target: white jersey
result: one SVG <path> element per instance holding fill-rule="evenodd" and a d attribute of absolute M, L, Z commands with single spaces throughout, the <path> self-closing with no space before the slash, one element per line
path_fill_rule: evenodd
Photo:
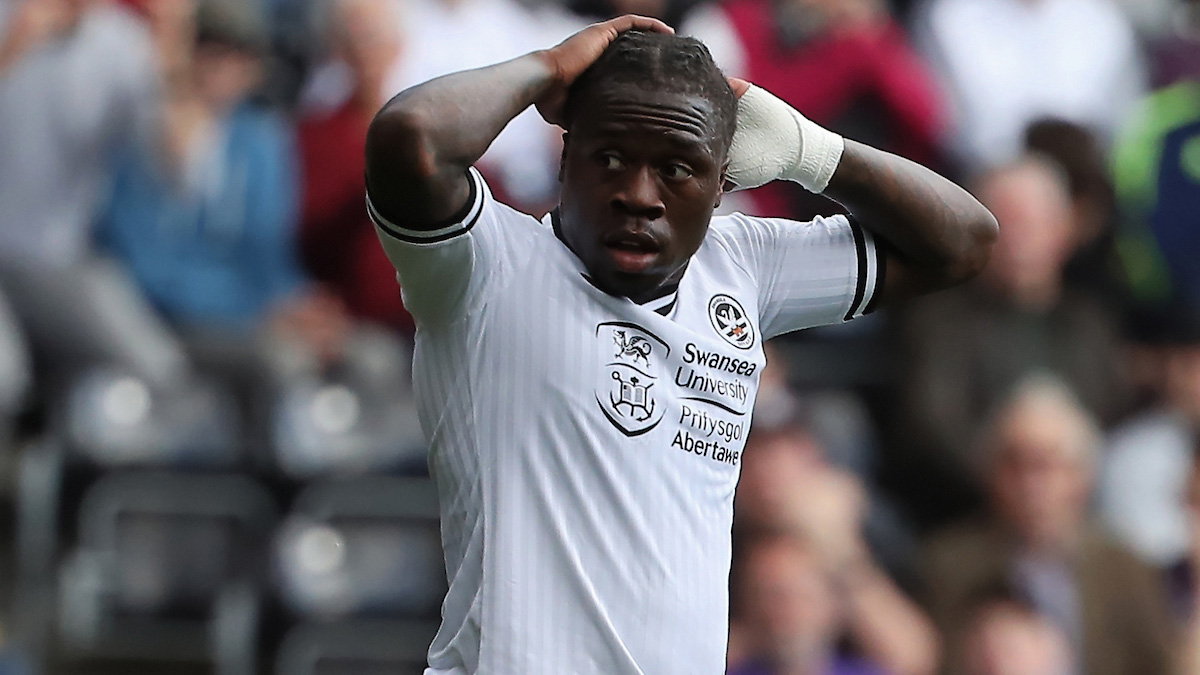
<path fill-rule="evenodd" d="M 725 670 L 733 499 L 764 356 L 762 340 L 789 331 L 851 319 L 869 309 L 883 275 L 871 235 L 841 216 L 805 223 L 734 215 L 713 218 L 707 237 L 685 272 L 676 292 L 644 305 L 606 294 L 590 284 L 580 260 L 557 238 L 550 215 L 541 222 L 495 201 L 480 174 L 471 169 L 471 200 L 463 220 L 433 231 L 413 231 L 389 223 L 369 206 L 385 249 L 398 272 L 406 305 L 417 320 L 414 378 L 424 432 L 431 446 L 430 467 L 438 487 L 449 590 L 442 609 L 442 626 L 430 649 L 428 675 L 496 674 L 501 675 L 717 675 Z"/>

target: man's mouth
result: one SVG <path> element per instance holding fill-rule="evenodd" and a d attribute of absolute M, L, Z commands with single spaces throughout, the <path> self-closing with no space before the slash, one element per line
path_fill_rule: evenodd
<path fill-rule="evenodd" d="M 661 247 L 653 236 L 645 232 L 632 232 L 624 231 L 611 234 L 605 238 L 604 243 L 607 250 L 616 267 L 622 272 L 634 274 L 643 273 L 655 263 L 661 251 Z"/>

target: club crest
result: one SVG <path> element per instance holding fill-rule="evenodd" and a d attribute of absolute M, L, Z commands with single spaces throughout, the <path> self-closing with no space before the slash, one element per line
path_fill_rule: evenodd
<path fill-rule="evenodd" d="M 745 310 L 737 300 L 725 294 L 719 294 L 712 297 L 708 306 L 708 314 L 713 327 L 724 340 L 735 347 L 745 350 L 749 349 L 754 345 L 755 339 L 754 328 Z"/>

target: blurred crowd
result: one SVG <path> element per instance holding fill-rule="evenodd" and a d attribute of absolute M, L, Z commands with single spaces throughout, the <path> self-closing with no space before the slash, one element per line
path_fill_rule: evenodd
<path fill-rule="evenodd" d="M 825 127 L 927 164 L 964 184 L 996 215 L 1002 230 L 989 267 L 974 283 L 845 325 L 786 336 L 771 344 L 736 501 L 729 672 L 740 675 L 1200 675 L 1200 0 L 95 0 L 1 0 L 0 5 L 0 492 L 3 496 L 1 673 L 66 672 L 88 658 L 211 662 L 218 673 L 375 673 L 363 663 L 390 658 L 417 670 L 441 585 L 435 518 L 408 381 L 413 325 L 364 209 L 364 144 L 368 121 L 390 96 L 420 81 L 552 46 L 591 21 L 629 12 L 657 16 L 705 42 L 726 74 L 759 83 Z M 560 134 L 530 110 L 513 120 L 479 164 L 500 199 L 539 217 L 555 204 Z M 721 208 L 803 220 L 841 208 L 788 183 L 730 195 Z M 169 623 L 201 617 L 195 649 Z M 416 645 L 400 655 L 378 651 L 403 633 Z M 328 641 L 342 662 L 310 655 Z"/>

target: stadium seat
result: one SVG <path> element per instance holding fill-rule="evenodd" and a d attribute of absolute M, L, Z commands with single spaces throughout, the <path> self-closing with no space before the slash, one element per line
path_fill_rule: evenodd
<path fill-rule="evenodd" d="M 272 434 L 277 466 L 284 475 L 299 480 L 331 475 L 349 475 L 383 471 L 424 472 L 426 451 L 410 391 L 399 397 L 373 397 L 350 381 L 306 381 L 295 384 L 283 393 L 276 406 L 272 421 Z"/>
<path fill-rule="evenodd" d="M 239 435 L 241 427 L 236 404 L 231 395 L 210 382 L 196 381 L 175 391 L 154 391 L 139 378 L 112 368 L 97 368 L 82 375 L 72 386 L 66 401 L 65 425 L 68 447 L 75 456 L 89 460 L 98 466 L 111 468 L 133 466 L 232 468 L 241 462 Z"/>
<path fill-rule="evenodd" d="M 279 531 L 275 544 L 275 572 L 281 602 L 296 625 L 285 635 L 276 663 L 278 673 L 358 674 L 423 672 L 426 647 L 436 631 L 439 606 L 446 590 L 445 571 L 439 536 L 437 496 L 430 479 L 372 476 L 326 482 L 311 486 L 297 497 L 291 513 Z"/>
<path fill-rule="evenodd" d="M 56 654 L 69 660 L 113 660 L 212 663 L 220 675 L 254 673 L 261 584 L 266 571 L 266 543 L 276 519 L 276 506 L 261 486 L 244 476 L 190 475 L 159 472 L 113 473 L 99 479 L 84 496 L 79 519 L 79 544 L 60 567 Z"/>

